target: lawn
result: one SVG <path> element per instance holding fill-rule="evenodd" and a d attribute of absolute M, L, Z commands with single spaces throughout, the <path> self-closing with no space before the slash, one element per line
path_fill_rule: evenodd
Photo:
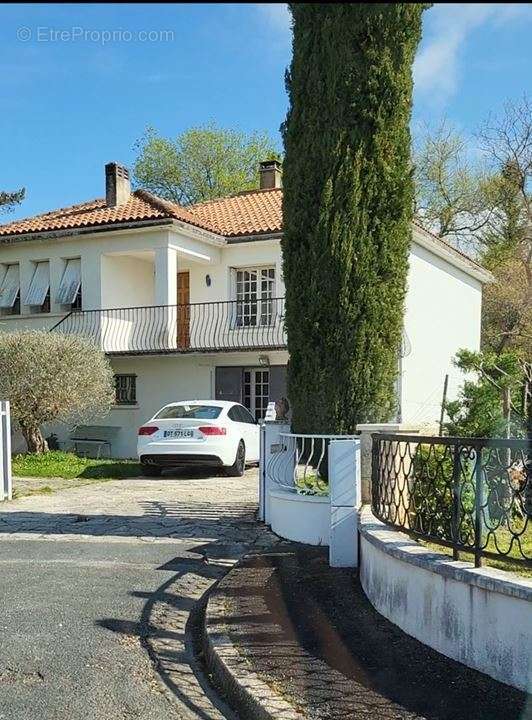
<path fill-rule="evenodd" d="M 142 476 L 142 472 L 138 462 L 131 460 L 122 460 L 103 458 L 98 459 L 79 456 L 73 453 L 60 451 L 51 451 L 44 454 L 25 454 L 15 455 L 12 459 L 12 468 L 14 479 L 14 498 L 30 494 L 47 494 L 59 489 L 73 487 L 94 482 L 100 482 L 108 480 Z M 40 478 L 48 480 L 45 484 L 35 480 Z"/>
<path fill-rule="evenodd" d="M 484 564 L 495 568 L 515 573 L 528 578 L 532 578 L 532 563 L 523 560 L 516 544 L 514 543 L 506 560 L 503 556 L 501 559 L 490 557 L 484 557 Z M 527 532 L 521 536 L 521 546 L 524 553 L 527 558 L 532 557 L 532 528 L 529 528 Z M 452 549 L 432 542 L 421 540 L 421 543 L 433 549 L 448 555 L 452 555 Z M 508 532 L 501 529 L 499 532 L 499 537 L 500 544 L 504 546 L 504 539 L 509 548 L 511 537 Z M 473 562 L 473 557 L 472 553 L 466 552 L 459 552 L 459 559 L 464 561 Z M 488 551 L 496 552 L 495 543 L 491 542 L 488 545 Z"/>

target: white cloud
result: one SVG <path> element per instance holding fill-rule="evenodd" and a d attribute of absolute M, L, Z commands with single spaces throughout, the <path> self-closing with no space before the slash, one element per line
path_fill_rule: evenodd
<path fill-rule="evenodd" d="M 422 44 L 414 65 L 414 77 L 417 91 L 425 95 L 433 95 L 440 103 L 444 103 L 456 91 L 460 73 L 460 53 L 469 35 L 474 31 L 487 23 L 501 24 L 532 16 L 529 4 L 509 3 L 463 3 L 461 4 L 436 4 L 425 16 L 424 26 L 428 29 L 427 38 Z"/>

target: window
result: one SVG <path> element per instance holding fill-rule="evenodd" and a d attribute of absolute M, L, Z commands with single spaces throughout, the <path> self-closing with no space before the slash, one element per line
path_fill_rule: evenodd
<path fill-rule="evenodd" d="M 65 266 L 58 293 L 57 302 L 63 305 L 70 305 L 72 309 L 81 309 L 81 258 L 67 259 Z"/>
<path fill-rule="evenodd" d="M 20 314 L 20 273 L 18 264 L 12 264 L 6 266 L 3 274 L 0 266 L 0 277 L 2 277 L 0 284 L 0 309 L 3 315 L 15 315 Z"/>
<path fill-rule="evenodd" d="M 81 311 L 82 309 L 82 288 L 81 283 L 79 287 L 73 302 L 71 304 L 71 309 L 73 310 L 77 310 Z"/>
<path fill-rule="evenodd" d="M 115 384 L 115 401 L 117 405 L 133 405 L 137 403 L 136 394 L 136 375 L 132 374 L 117 374 L 114 376 Z"/>
<path fill-rule="evenodd" d="M 50 312 L 50 284 L 49 261 L 41 261 L 36 263 L 30 286 L 25 300 L 25 304 L 32 307 L 37 312 L 41 312 L 45 313 Z"/>
<path fill-rule="evenodd" d="M 241 327 L 251 327 L 259 325 L 272 325 L 273 306 L 272 299 L 274 295 L 275 283 L 275 270 L 272 266 L 263 268 L 248 268 L 236 270 L 236 326 Z"/>
<path fill-rule="evenodd" d="M 269 400 L 269 369 L 245 369 L 243 376 L 243 404 L 251 413 L 255 417 L 257 421 L 264 418 Z"/>
<path fill-rule="evenodd" d="M 202 420 L 213 420 L 219 417 L 222 409 L 222 406 L 206 405 L 179 404 L 177 405 L 171 405 L 164 408 L 155 416 L 155 419 L 179 419 L 186 418 Z"/>

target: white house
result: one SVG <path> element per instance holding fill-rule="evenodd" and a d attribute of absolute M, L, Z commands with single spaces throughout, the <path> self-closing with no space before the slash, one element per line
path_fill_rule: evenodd
<path fill-rule="evenodd" d="M 269 401 L 286 394 L 286 339 L 283 327 L 284 289 L 281 260 L 282 211 L 281 169 L 275 161 L 260 164 L 261 189 L 184 208 L 160 199 L 143 190 L 131 191 L 128 170 L 112 162 L 105 167 L 106 197 L 0 226 L 0 330 L 44 327 L 54 332 L 79 333 L 95 340 L 110 357 L 116 376 L 116 403 L 109 416 L 99 423 L 119 429 L 113 442 L 113 455 L 126 457 L 135 455 L 137 427 L 169 400 L 212 398 L 239 400 L 261 418 Z M 414 224 L 405 319 L 405 339 L 398 390 L 400 414 L 404 421 L 433 421 L 438 417 L 445 374 L 451 372 L 450 395 L 457 389 L 451 359 L 460 347 L 479 348 L 482 286 L 491 277 L 480 265 Z M 68 439 L 69 429 L 63 429 L 61 439 Z"/>

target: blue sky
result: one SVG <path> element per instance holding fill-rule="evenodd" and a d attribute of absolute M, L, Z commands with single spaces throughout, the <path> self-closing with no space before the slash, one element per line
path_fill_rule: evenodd
<path fill-rule="evenodd" d="M 134 158 L 134 144 L 148 124 L 170 136 L 191 126 L 212 120 L 221 125 L 245 130 L 264 129 L 276 137 L 286 110 L 284 71 L 290 60 L 290 26 L 287 8 L 283 4 L 51 5 L 0 5 L 0 189 L 27 188 L 27 198 L 14 214 L 1 217 L 3 222 L 103 195 L 104 164 L 112 159 L 130 165 Z M 530 89 L 532 10 L 531 4 L 436 4 L 424 17 L 424 36 L 415 65 L 416 84 L 413 122 L 415 128 L 445 116 L 468 135 L 489 112 L 497 111 L 505 100 L 517 98 Z"/>

